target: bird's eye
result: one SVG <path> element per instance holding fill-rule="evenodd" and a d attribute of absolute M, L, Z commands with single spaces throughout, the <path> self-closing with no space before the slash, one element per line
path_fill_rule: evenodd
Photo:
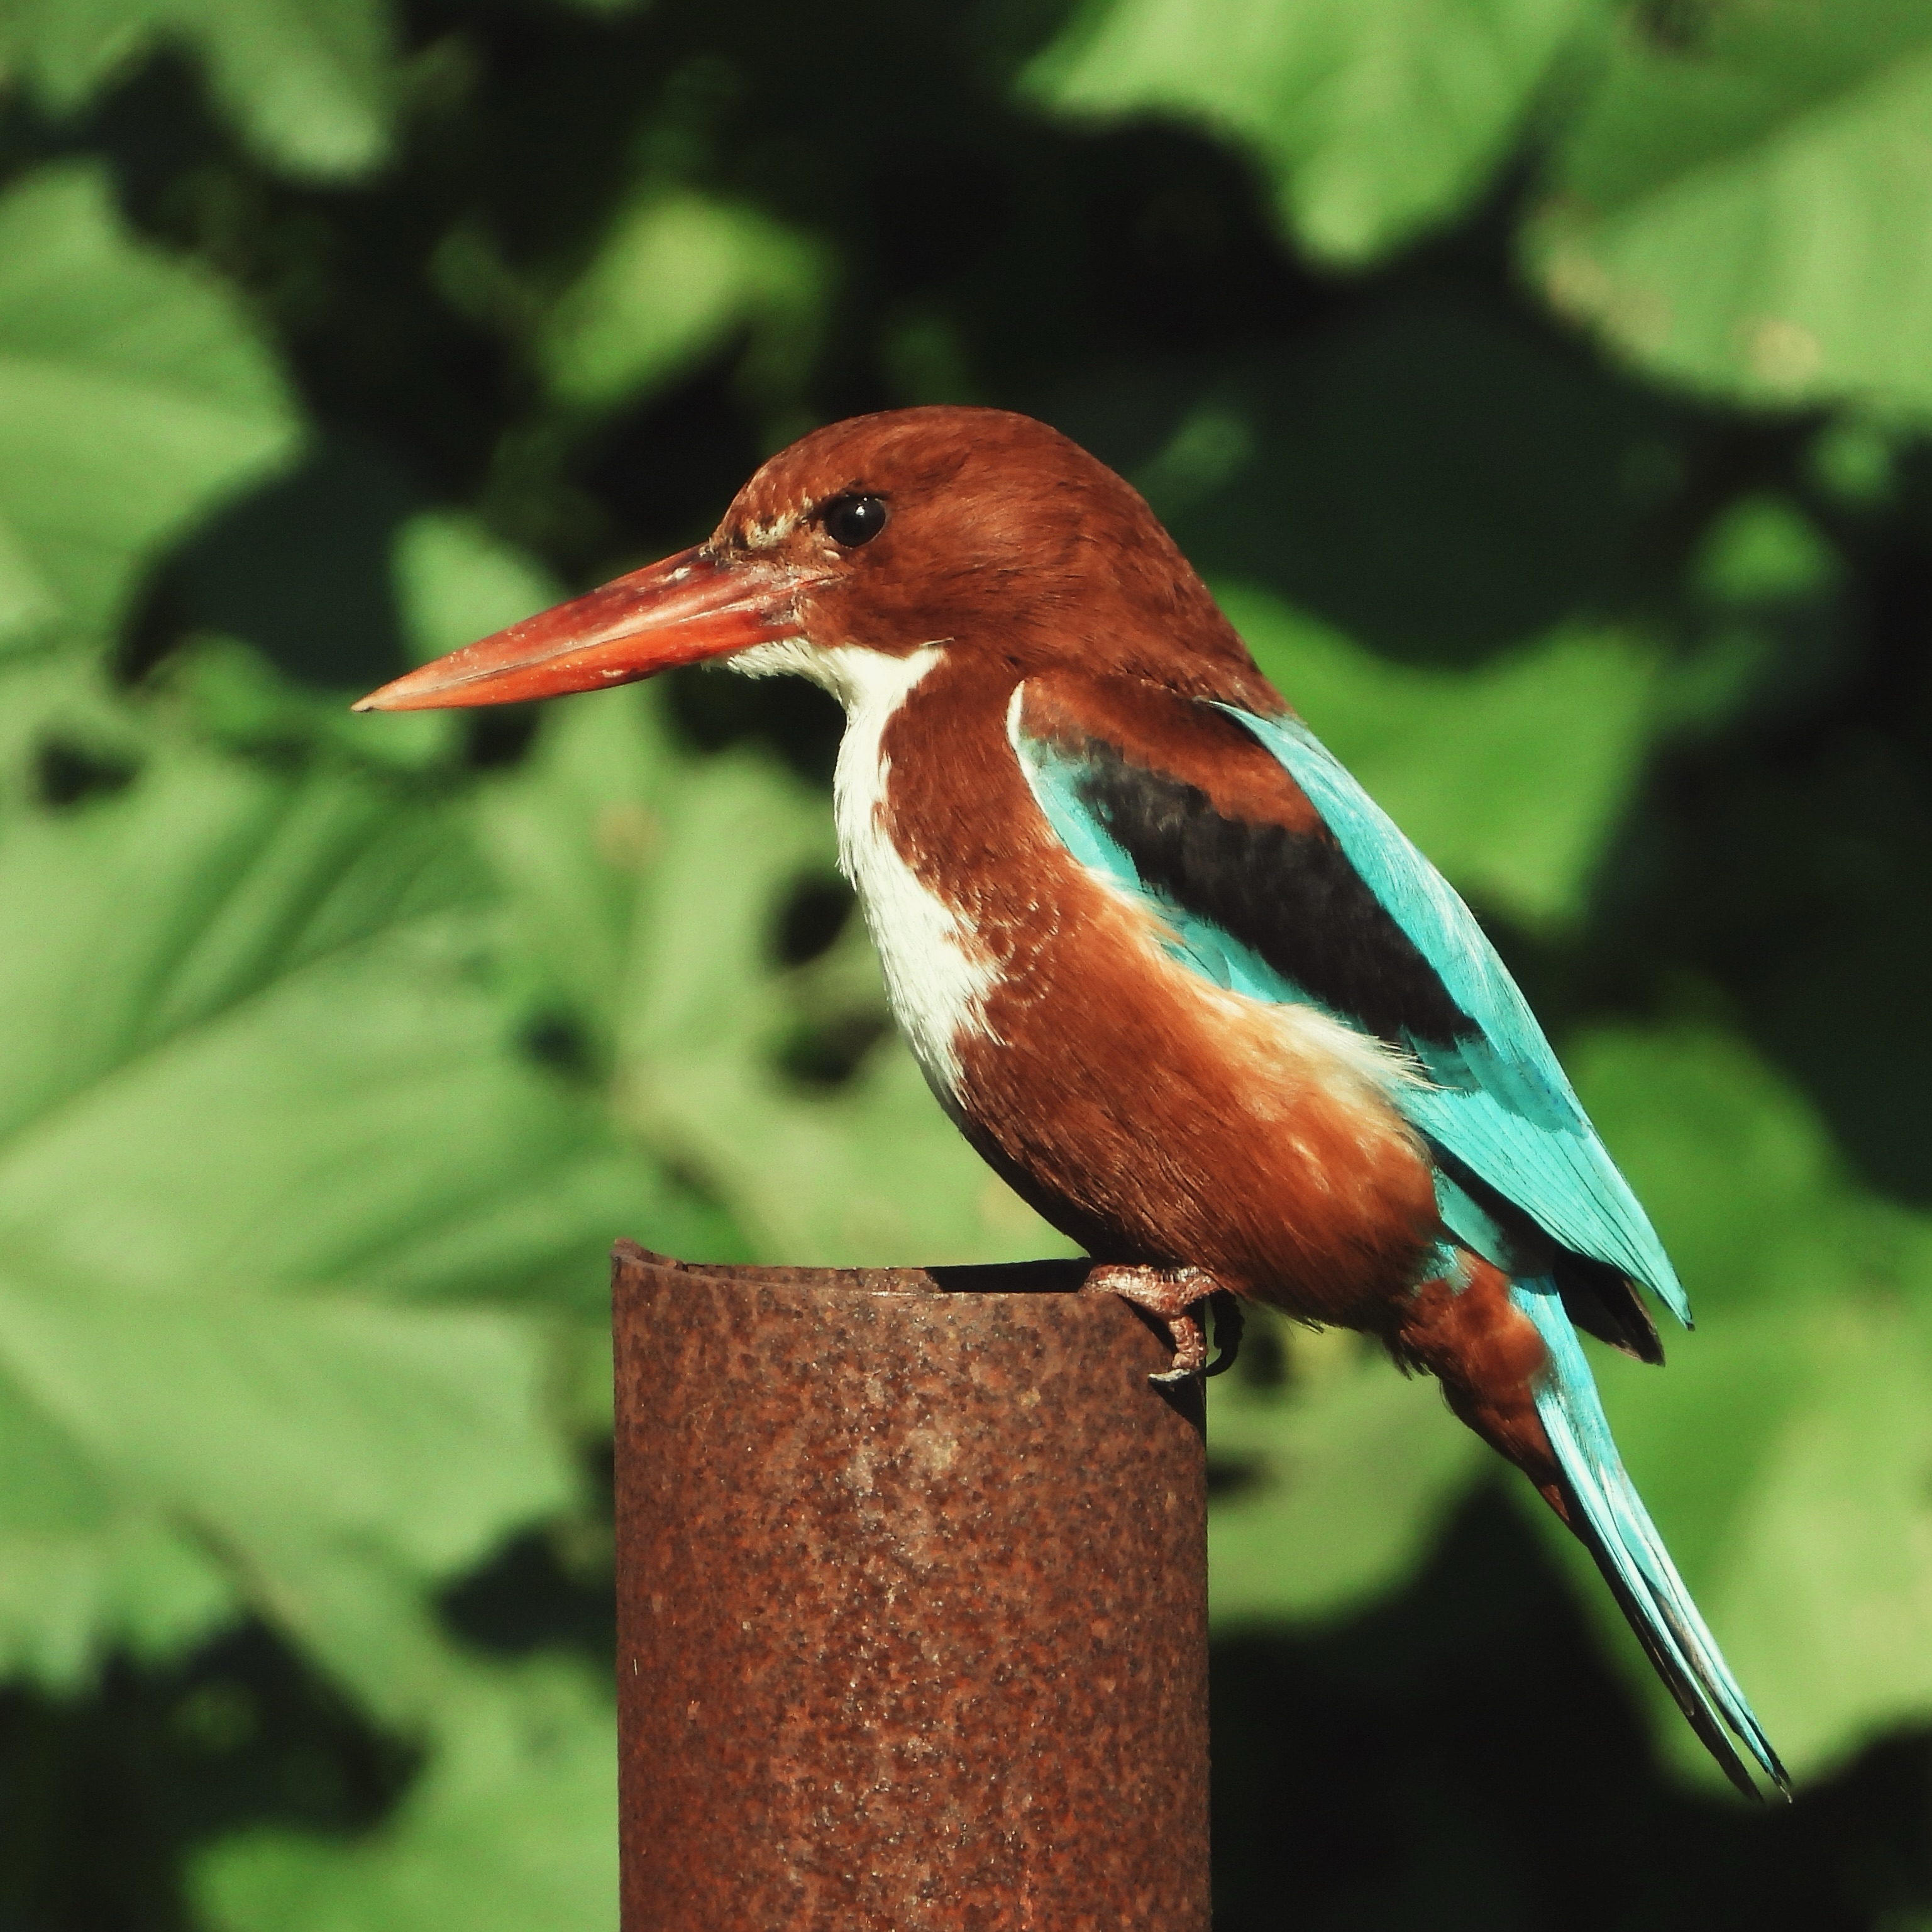
<path fill-rule="evenodd" d="M 836 542 L 848 548 L 856 548 L 869 542 L 883 530 L 889 518 L 885 500 L 877 496 L 859 494 L 838 497 L 824 506 L 820 516 L 824 529 Z"/>

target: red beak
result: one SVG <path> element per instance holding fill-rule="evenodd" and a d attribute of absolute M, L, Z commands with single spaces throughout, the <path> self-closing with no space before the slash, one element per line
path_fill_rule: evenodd
<path fill-rule="evenodd" d="M 815 580 L 809 572 L 763 559 L 736 559 L 722 564 L 695 548 L 634 572 L 436 660 L 385 686 L 352 706 L 357 711 L 478 706 L 544 698 L 635 681 L 667 669 L 800 634 L 797 595 Z"/>

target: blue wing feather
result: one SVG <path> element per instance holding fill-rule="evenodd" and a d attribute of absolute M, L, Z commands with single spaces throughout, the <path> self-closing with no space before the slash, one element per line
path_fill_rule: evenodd
<path fill-rule="evenodd" d="M 1322 818 L 1358 875 L 1412 944 L 1472 1024 L 1451 1041 L 1406 1040 L 1428 1079 L 1394 1087 L 1390 1096 L 1419 1131 L 1569 1248 L 1613 1267 L 1648 1286 L 1687 1324 L 1690 1314 L 1681 1285 L 1648 1221 L 1592 1126 L 1527 1004 L 1471 912 L 1438 873 L 1300 721 L 1268 719 L 1221 706 L 1278 760 Z M 1014 740 L 1032 790 L 1055 832 L 1075 857 L 1154 906 L 1172 934 L 1175 955 L 1215 983 L 1267 1001 L 1323 1005 L 1245 943 L 1189 907 L 1146 890 L 1135 862 L 1086 800 L 1082 761 L 1056 744 L 1018 732 Z M 1485 1216 L 1454 1189 L 1442 1202 L 1446 1224 L 1480 1251 L 1493 1240 Z"/>
<path fill-rule="evenodd" d="M 1418 1042 L 1416 1050 L 1432 1084 L 1399 1093 L 1396 1102 L 1416 1125 L 1568 1247 L 1620 1269 L 1651 1288 L 1688 1326 L 1688 1301 L 1650 1222 L 1592 1125 L 1532 1012 L 1473 915 L 1454 890 L 1299 719 L 1268 719 L 1222 706 L 1280 760 L 1318 812 L 1364 881 L 1430 963 L 1477 1030 L 1444 1048 Z"/>

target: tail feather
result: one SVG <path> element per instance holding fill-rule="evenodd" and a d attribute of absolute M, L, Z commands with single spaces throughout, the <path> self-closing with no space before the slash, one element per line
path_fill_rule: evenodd
<path fill-rule="evenodd" d="M 1536 1408 L 1575 1504 L 1571 1521 L 1592 1553 L 1648 1654 L 1693 1728 L 1732 1780 L 1750 1796 L 1760 1795 L 1731 1740 L 1733 1736 L 1780 1792 L 1789 1796 L 1789 1778 L 1698 1611 L 1622 1462 L 1586 1360 L 1553 1280 L 1513 1283 L 1510 1298 L 1535 1324 L 1549 1353 L 1549 1370 L 1534 1390 Z"/>

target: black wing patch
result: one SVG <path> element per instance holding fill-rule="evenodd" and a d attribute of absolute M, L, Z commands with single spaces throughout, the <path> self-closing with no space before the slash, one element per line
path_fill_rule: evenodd
<path fill-rule="evenodd" d="M 1447 1043 L 1477 1031 L 1424 957 L 1363 880 L 1325 827 L 1306 831 L 1224 817 L 1199 788 L 1129 760 L 1112 744 L 1090 739 L 1078 754 L 1079 797 L 1130 859 L 1148 890 L 1220 928 L 1332 1012 L 1352 1019 L 1384 1041 Z"/>

